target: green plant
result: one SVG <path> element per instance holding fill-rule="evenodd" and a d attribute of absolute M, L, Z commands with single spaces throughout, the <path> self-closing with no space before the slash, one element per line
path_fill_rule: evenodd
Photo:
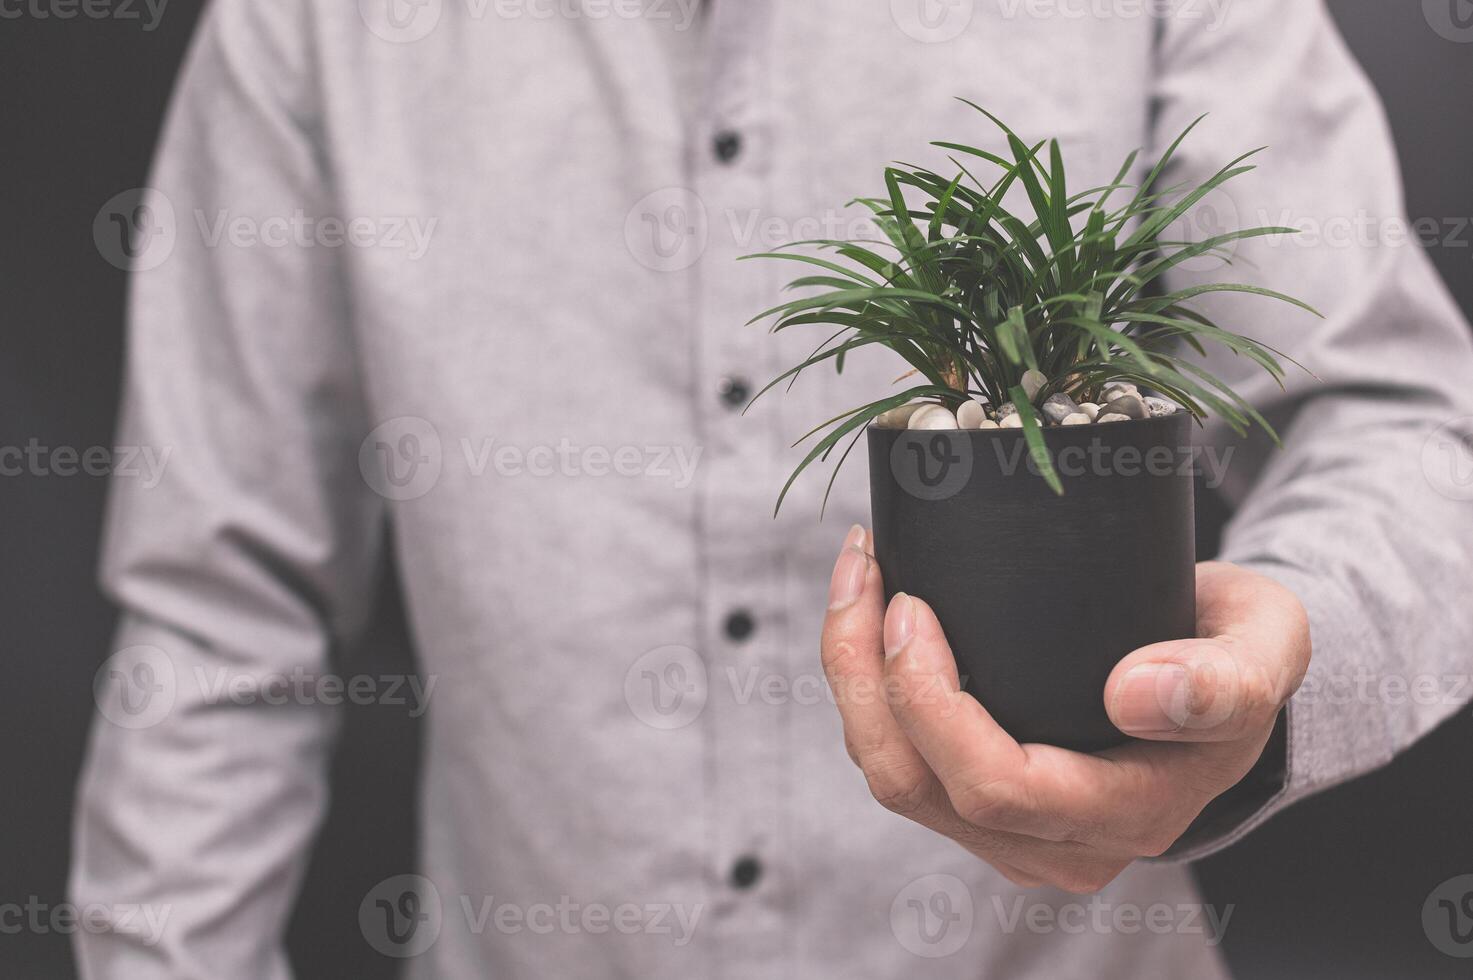
<path fill-rule="evenodd" d="M 1140 152 L 1131 153 L 1110 185 L 1069 194 L 1060 146 L 1054 139 L 1029 146 L 988 110 L 966 102 L 1003 131 L 1012 160 L 969 145 L 941 142 L 933 144 L 1001 170 L 992 184 L 984 183 L 953 155 L 957 175 L 952 179 L 903 163 L 885 169 L 886 198 L 853 201 L 869 208 L 886 241 L 813 240 L 742 258 L 774 258 L 804 263 L 821 271 L 790 282 L 787 289 L 820 290 L 754 316 L 752 323 L 777 315 L 772 332 L 808 324 L 838 328 L 811 355 L 773 380 L 755 397 L 827 360 L 842 374 L 846 354 L 877 344 L 898 353 L 925 382 L 870 402 L 816 426 L 793 445 L 824 433 L 788 479 L 776 503 L 779 508 L 799 474 L 851 437 L 833 470 L 835 475 L 870 421 L 918 398 L 953 407 L 972 397 L 1016 405 L 1032 459 L 1057 494 L 1064 490 L 1046 450 L 1038 406 L 1056 391 L 1087 396 L 1113 380 L 1138 383 L 1166 395 L 1201 419 L 1213 411 L 1242 435 L 1253 422 L 1278 439 L 1261 415 L 1222 382 L 1184 356 L 1179 344 L 1205 354 L 1204 343 L 1217 343 L 1253 360 L 1282 384 L 1281 352 L 1218 326 L 1189 302 L 1209 292 L 1260 294 L 1320 315 L 1299 300 L 1271 290 L 1234 283 L 1197 285 L 1168 292 L 1152 291 L 1162 276 L 1185 261 L 1210 254 L 1231 262 L 1226 246 L 1243 239 L 1294 231 L 1274 226 L 1227 232 L 1199 242 L 1166 240 L 1163 233 L 1214 189 L 1251 169 L 1245 162 L 1263 148 L 1242 155 L 1195 188 L 1155 186 L 1177 151 L 1201 117 L 1178 136 L 1139 186 L 1126 183 Z M 1002 200 L 1015 185 L 1021 187 L 1033 212 L 1031 222 L 1009 211 Z M 1023 390 L 1022 376 L 1034 369 L 1050 380 L 1031 400 Z M 838 254 L 848 265 L 814 254 L 785 250 L 806 246 Z M 1121 189 L 1135 190 L 1129 202 L 1110 210 L 1108 200 Z M 926 200 L 917 208 L 906 203 L 905 189 Z"/>

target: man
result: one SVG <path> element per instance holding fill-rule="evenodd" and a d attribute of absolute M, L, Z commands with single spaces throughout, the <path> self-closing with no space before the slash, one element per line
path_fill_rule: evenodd
<path fill-rule="evenodd" d="M 739 324 L 771 302 L 785 269 L 735 258 L 849 220 L 840 203 L 871 192 L 888 159 L 945 160 L 927 141 L 992 139 L 958 95 L 984 104 L 1032 138 L 1060 136 L 1080 187 L 1104 183 L 1132 147 L 1151 153 L 1205 111 L 1167 183 L 1198 180 L 1248 147 L 1270 144 L 1261 166 L 1213 203 L 1222 224 L 1301 224 L 1311 231 L 1359 215 L 1380 229 L 1402 217 L 1393 149 L 1376 100 L 1317 1 L 1068 12 L 1024 5 L 721 1 L 701 11 L 673 4 L 528 6 L 215 0 L 182 76 L 152 184 L 176 215 L 171 255 L 135 277 L 124 439 L 173 449 L 159 486 L 119 485 L 112 502 L 103 579 L 126 613 L 116 648 L 168 690 L 167 709 L 139 724 L 97 723 L 80 797 L 75 900 L 170 909 L 161 935 L 78 933 L 84 973 L 96 977 L 284 978 L 280 938 L 324 802 L 335 712 L 321 697 L 267 703 L 283 677 L 354 671 L 333 652 L 362 626 L 390 533 L 430 696 L 422 795 L 422 879 L 364 898 L 364 938 L 407 960 L 412 976 L 876 977 L 1220 976 L 1221 909 L 1204 914 L 1184 862 L 1230 844 L 1279 807 L 1384 763 L 1458 707 L 1454 700 L 1324 699 L 1324 686 L 1351 676 L 1444 676 L 1473 638 L 1464 594 L 1473 554 L 1466 506 L 1427 478 L 1422 451 L 1441 425 L 1472 414 L 1473 350 L 1456 309 L 1414 246 L 1305 237 L 1243 245 L 1234 274 L 1297 294 L 1327 314 L 1322 323 L 1230 298 L 1203 306 L 1309 366 L 1281 392 L 1247 364 L 1213 363 L 1287 434 L 1282 452 L 1207 428 L 1208 446 L 1235 450 L 1221 491 L 1238 509 L 1221 564 L 1199 570 L 1200 640 L 1148 648 L 1125 660 L 1102 693 L 1116 723 L 1144 740 L 1101 759 L 1015 743 L 956 688 L 944 638 L 924 602 L 901 597 L 886 610 L 864 527 L 852 531 L 830 575 L 837 538 L 867 512 L 862 466 L 841 477 L 824 524 L 800 498 L 769 520 L 795 435 L 899 373 L 879 356 L 739 414 L 752 389 L 808 348 Z M 1166 927 L 1041 927 L 1080 891 L 1115 909 L 1169 909 Z M 360 228 L 351 244 L 228 233 L 297 214 Z M 895 703 L 822 696 L 818 639 L 837 691 L 856 679 L 892 682 Z M 132 692 L 121 669 L 100 689 L 104 717 Z M 412 220 L 434 232 L 422 250 L 394 244 Z M 1177 283 L 1229 272 L 1185 269 Z"/>

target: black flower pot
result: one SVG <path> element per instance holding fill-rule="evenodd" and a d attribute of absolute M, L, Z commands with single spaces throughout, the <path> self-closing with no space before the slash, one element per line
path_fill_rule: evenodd
<path fill-rule="evenodd" d="M 1022 430 L 910 431 L 871 428 L 868 434 L 875 549 L 889 597 L 904 591 L 932 605 L 950 641 L 965 688 L 1020 742 L 1043 742 L 1088 752 L 1125 739 L 1107 718 L 1103 690 L 1112 668 L 1130 651 L 1151 643 L 1195 635 L 1192 416 L 1180 413 L 1130 422 L 1046 429 L 1045 440 L 1066 492 L 1057 496 L 1031 464 Z"/>

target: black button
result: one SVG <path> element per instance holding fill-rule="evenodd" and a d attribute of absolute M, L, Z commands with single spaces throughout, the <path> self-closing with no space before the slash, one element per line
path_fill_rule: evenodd
<path fill-rule="evenodd" d="M 735 610 L 728 615 L 724 624 L 725 633 L 733 641 L 742 641 L 749 637 L 755 630 L 755 622 L 751 614 L 744 610 Z"/>
<path fill-rule="evenodd" d="M 745 856 L 735 862 L 730 873 L 730 883 L 735 888 L 745 890 L 754 886 L 761 876 L 762 868 L 760 863 L 755 857 Z"/>
<path fill-rule="evenodd" d="M 713 148 L 716 158 L 723 163 L 730 163 L 740 154 L 742 147 L 742 139 L 739 133 L 731 130 L 726 130 L 717 134 L 714 139 Z"/>
<path fill-rule="evenodd" d="M 751 398 L 750 386 L 742 379 L 727 377 L 722 379 L 718 387 L 718 392 L 721 399 L 726 406 L 733 409 L 743 409 Z"/>

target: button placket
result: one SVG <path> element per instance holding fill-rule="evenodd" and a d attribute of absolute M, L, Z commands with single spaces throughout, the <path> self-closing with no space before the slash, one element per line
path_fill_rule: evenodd
<path fill-rule="evenodd" d="M 770 206 L 765 80 L 770 0 L 716 6 L 710 85 L 699 152 L 694 155 L 693 185 L 709 215 L 711 232 L 698 272 L 699 360 L 705 439 L 702 514 L 706 625 L 711 680 L 706 715 L 709 743 L 712 828 L 711 875 L 722 896 L 713 905 L 711 924 L 723 976 L 760 977 L 774 968 L 790 923 L 775 890 L 785 830 L 787 698 L 769 695 L 771 678 L 784 676 L 783 541 L 770 517 L 784 443 L 773 411 L 743 413 L 758 385 L 778 369 L 764 328 L 744 325 L 752 313 L 769 305 L 772 271 L 739 257 L 766 250 L 765 242 L 742 233 L 759 227 Z"/>

